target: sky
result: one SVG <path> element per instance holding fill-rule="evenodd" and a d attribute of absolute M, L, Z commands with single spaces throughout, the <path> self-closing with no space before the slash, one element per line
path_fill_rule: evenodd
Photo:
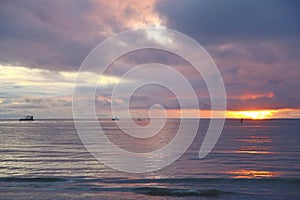
<path fill-rule="evenodd" d="M 181 32 L 194 39 L 204 47 L 216 64 L 223 78 L 227 97 L 227 118 L 300 118 L 300 2 L 295 0 L 253 0 L 249 1 L 233 0 L 222 1 L 218 0 L 150 0 L 146 1 L 132 0 L 125 1 L 117 0 L 112 1 L 98 0 L 67 0 L 63 1 L 55 0 L 36 1 L 32 0 L 14 1 L 1 0 L 0 17 L 0 118 L 11 119 L 17 118 L 30 114 L 38 118 L 72 118 L 72 93 L 80 65 L 93 48 L 106 39 L 123 31 L 147 27 L 158 27 L 171 29 Z M 99 117 L 111 117 L 108 107 L 112 104 L 111 95 L 108 91 L 119 83 L 121 76 L 132 67 L 143 64 L 156 62 L 171 66 L 179 71 L 189 80 L 197 95 L 199 103 L 199 111 L 180 107 L 173 93 L 166 88 L 150 85 L 138 89 L 131 98 L 130 105 L 132 116 L 147 116 L 150 107 L 155 104 L 160 104 L 165 107 L 169 117 L 177 117 L 180 109 L 188 109 L 192 117 L 200 111 L 202 117 L 209 117 L 211 108 L 209 94 L 203 78 L 193 70 L 193 66 L 181 58 L 168 52 L 146 49 L 123 55 L 111 64 L 103 77 L 95 100 Z M 100 76 L 95 68 L 82 74 L 85 79 L 81 86 L 83 91 L 89 91 L 94 80 Z M 122 97 L 115 101 L 121 108 L 125 102 Z M 139 79 L 145 79 L 149 74 L 143 73 Z M 125 85 L 139 80 L 126 80 Z M 113 46 L 108 52 L 116 51 Z"/>

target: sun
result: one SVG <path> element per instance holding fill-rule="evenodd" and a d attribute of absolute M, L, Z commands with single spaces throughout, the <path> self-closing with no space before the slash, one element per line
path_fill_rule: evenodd
<path fill-rule="evenodd" d="M 271 113 L 267 111 L 248 111 L 243 114 L 253 119 L 263 119 L 270 115 Z"/>
<path fill-rule="evenodd" d="M 229 114 L 229 117 L 238 118 L 249 118 L 255 120 L 265 119 L 268 118 L 272 117 L 273 112 L 270 110 L 255 110 L 253 111 L 237 111 L 231 114 Z"/>

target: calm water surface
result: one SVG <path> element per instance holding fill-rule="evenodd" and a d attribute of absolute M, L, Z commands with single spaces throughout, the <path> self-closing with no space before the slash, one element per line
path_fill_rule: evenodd
<path fill-rule="evenodd" d="M 73 120 L 37 120 L 33 122 L 22 122 L 3 119 L 0 123 L 0 199 L 156 199 L 286 199 L 300 199 L 300 120 L 245 120 L 242 124 L 237 120 L 227 120 L 221 136 L 217 144 L 211 153 L 203 159 L 197 159 L 198 153 L 210 120 L 201 120 L 199 130 L 194 142 L 187 152 L 177 161 L 164 169 L 150 173 L 138 174 L 130 174 L 116 171 L 105 166 L 99 162 L 88 153 L 78 137 Z M 179 119 L 169 119 L 166 125 L 158 135 L 148 139 L 134 139 L 121 132 L 112 120 L 103 120 L 99 121 L 111 141 L 128 151 L 139 152 L 149 152 L 166 145 L 174 136 L 179 124 Z M 141 125 L 148 124 L 147 120 L 142 120 Z M 127 121 L 120 119 L 121 124 Z"/>

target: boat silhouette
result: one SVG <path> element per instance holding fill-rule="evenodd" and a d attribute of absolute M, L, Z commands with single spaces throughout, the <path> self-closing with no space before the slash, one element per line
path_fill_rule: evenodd
<path fill-rule="evenodd" d="M 118 121 L 120 119 L 116 117 L 115 117 L 111 119 L 114 121 Z"/>
<path fill-rule="evenodd" d="M 19 121 L 34 121 L 34 120 L 33 116 L 29 115 L 28 115 L 24 117 L 19 119 Z"/>

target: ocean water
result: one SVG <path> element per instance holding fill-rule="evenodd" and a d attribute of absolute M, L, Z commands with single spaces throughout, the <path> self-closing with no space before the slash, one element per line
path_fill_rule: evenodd
<path fill-rule="evenodd" d="M 300 199 L 300 120 L 246 120 L 242 123 L 237 120 L 226 120 L 222 134 L 213 151 L 203 159 L 198 159 L 198 152 L 210 120 L 201 120 L 197 135 L 191 147 L 175 162 L 169 166 L 154 172 L 139 174 L 120 172 L 107 167 L 94 158 L 85 148 L 79 138 L 72 120 L 38 120 L 31 122 L 21 122 L 13 120 L 1 120 L 0 125 L 0 199 Z M 121 132 L 113 121 L 107 119 L 98 121 L 106 131 L 107 136 L 117 145 L 129 151 L 140 152 L 147 152 L 161 147 L 168 143 L 174 136 L 178 127 L 179 119 L 169 119 L 162 131 L 162 135 L 143 140 L 136 140 L 129 138 Z M 147 119 L 139 123 L 147 123 Z M 126 123 L 122 118 L 119 122 Z"/>

